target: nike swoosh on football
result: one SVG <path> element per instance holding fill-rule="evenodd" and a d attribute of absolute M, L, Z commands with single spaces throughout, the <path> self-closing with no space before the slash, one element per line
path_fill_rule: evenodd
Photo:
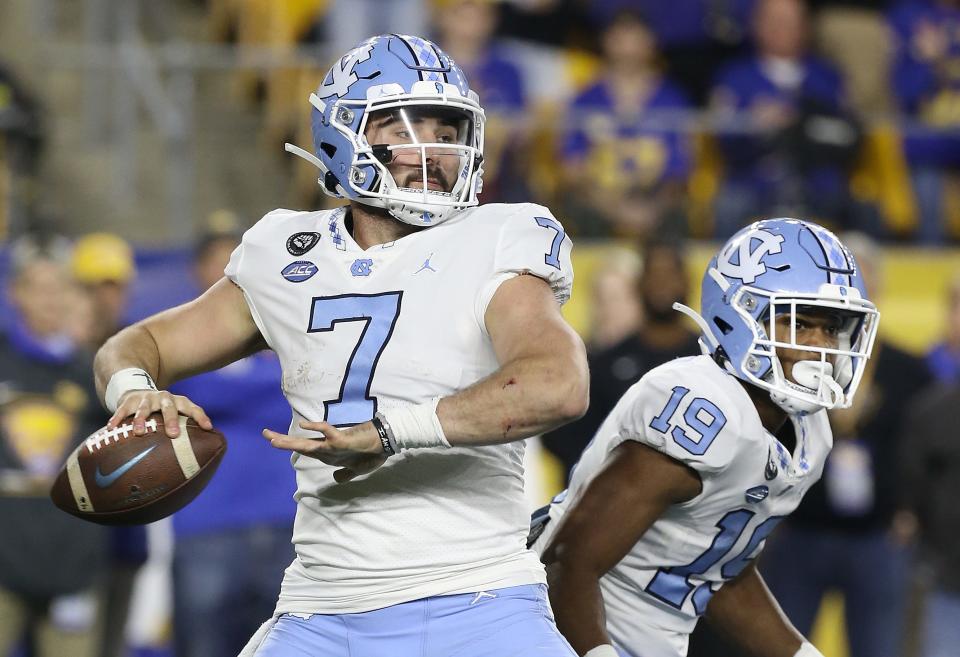
<path fill-rule="evenodd" d="M 154 445 L 135 456 L 109 474 L 105 475 L 101 472 L 99 464 L 95 472 L 95 482 L 98 487 L 103 488 L 108 487 L 143 459 L 158 446 Z"/>

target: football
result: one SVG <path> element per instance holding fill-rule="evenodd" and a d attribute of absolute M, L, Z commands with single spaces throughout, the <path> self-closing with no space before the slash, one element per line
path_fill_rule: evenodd
<path fill-rule="evenodd" d="M 82 519 L 101 524 L 145 524 L 167 517 L 190 502 L 203 489 L 214 473 L 226 450 L 226 440 L 219 431 L 202 429 L 191 419 L 180 416 L 180 435 L 172 439 L 165 433 L 162 416 L 156 412 L 146 420 L 146 433 L 140 436 L 134 435 L 132 422 L 128 421 L 113 429 L 102 428 L 83 441 L 68 458 L 51 489 L 51 498 L 57 507 Z"/>

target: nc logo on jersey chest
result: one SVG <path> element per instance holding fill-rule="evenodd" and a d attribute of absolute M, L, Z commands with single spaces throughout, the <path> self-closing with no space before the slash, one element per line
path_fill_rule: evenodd
<path fill-rule="evenodd" d="M 739 245 L 732 245 L 727 251 L 719 253 L 717 267 L 721 274 L 728 277 L 741 279 L 745 284 L 751 284 L 761 275 L 765 273 L 767 268 L 763 261 L 767 255 L 781 253 L 784 236 L 775 234 L 762 230 L 756 230 L 747 234 L 740 240 Z"/>
<path fill-rule="evenodd" d="M 286 266 L 280 274 L 288 281 L 296 283 L 302 282 L 310 278 L 316 274 L 319 269 L 312 262 L 306 261 L 296 261 Z"/>
<path fill-rule="evenodd" d="M 372 270 L 373 263 L 373 259 L 357 259 L 352 264 L 350 269 L 351 273 L 354 277 L 362 277 L 369 276 Z"/>

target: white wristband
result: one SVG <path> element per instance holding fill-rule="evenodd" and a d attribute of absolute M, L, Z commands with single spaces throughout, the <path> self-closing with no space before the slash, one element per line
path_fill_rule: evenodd
<path fill-rule="evenodd" d="M 436 397 L 429 401 L 419 404 L 410 404 L 389 408 L 384 408 L 380 412 L 385 419 L 394 440 L 399 450 L 415 448 L 444 447 L 451 447 L 445 435 L 436 412 L 436 407 L 441 397 Z"/>
<path fill-rule="evenodd" d="M 127 392 L 133 390 L 157 390 L 157 386 L 150 375 L 144 370 L 137 368 L 126 368 L 113 373 L 106 387 L 104 403 L 111 413 L 116 411 L 121 397 Z"/>
<path fill-rule="evenodd" d="M 613 646 L 609 644 L 604 644 L 595 647 L 585 653 L 584 657 L 619 657 L 619 654 Z"/>
<path fill-rule="evenodd" d="M 794 657 L 825 657 L 815 646 L 805 640 L 802 644 L 799 650 L 795 653 Z"/>

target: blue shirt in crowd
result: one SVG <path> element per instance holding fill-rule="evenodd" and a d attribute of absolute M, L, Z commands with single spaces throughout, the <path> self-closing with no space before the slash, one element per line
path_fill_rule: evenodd
<path fill-rule="evenodd" d="M 759 102 L 777 102 L 797 111 L 806 103 L 811 103 L 821 110 L 836 111 L 842 106 L 843 91 L 841 79 L 837 72 L 827 64 L 813 57 L 805 57 L 800 63 L 802 73 L 798 82 L 794 87 L 781 87 L 774 81 L 761 58 L 754 56 L 735 61 L 724 67 L 717 76 L 714 92 L 720 94 L 736 111 L 745 112 Z M 737 134 L 719 137 L 728 176 L 752 181 L 759 187 L 775 183 L 782 173 L 764 160 L 772 144 L 766 136 Z"/>
<path fill-rule="evenodd" d="M 596 167 L 592 176 L 602 187 L 622 190 L 635 186 L 650 188 L 670 179 L 684 179 L 690 171 L 691 163 L 688 141 L 677 125 L 680 113 L 671 110 L 689 110 L 690 104 L 681 90 L 668 80 L 661 78 L 641 109 L 618 115 L 608 81 L 602 80 L 587 88 L 575 98 L 569 109 L 568 119 L 570 130 L 562 142 L 561 153 L 564 160 L 586 160 Z"/>
<path fill-rule="evenodd" d="M 956 384 L 960 383 L 960 354 L 953 350 L 945 343 L 939 343 L 931 349 L 926 358 L 928 368 L 935 379 L 939 382 L 947 384 Z"/>
<path fill-rule="evenodd" d="M 197 498 L 172 517 L 177 536 L 192 535 L 260 524 L 292 525 L 296 507 L 293 497 L 296 485 L 289 453 L 272 447 L 260 432 L 264 427 L 287 433 L 292 413 L 281 391 L 281 368 L 275 353 L 264 351 L 231 364 L 219 370 L 182 380 L 169 388 L 176 394 L 185 395 L 205 410 L 216 428 L 227 437 L 228 448 L 218 470 Z"/>
<path fill-rule="evenodd" d="M 960 166 L 960 135 L 954 131 L 960 126 L 960 7 L 949 7 L 940 3 L 916 1 L 898 4 L 888 14 L 890 25 L 897 36 L 899 46 L 892 70 L 892 85 L 901 109 L 919 122 L 909 127 L 905 136 L 905 150 L 909 162 L 914 165 L 928 165 L 936 167 Z M 918 56 L 915 46 L 915 37 L 926 25 L 940 28 L 947 41 L 945 54 L 939 61 L 927 61 Z M 936 131 L 943 128 L 954 129 L 953 134 Z"/>
<path fill-rule="evenodd" d="M 714 0 L 672 0 L 668 2 L 661 0 L 592 0 L 588 4 L 590 12 L 599 26 L 606 24 L 621 10 L 635 10 L 643 16 L 657 36 L 658 43 L 663 47 L 695 45 L 702 44 L 716 37 L 715 33 L 723 23 L 732 24 L 745 31 L 756 0 L 726 0 L 721 3 Z"/>

